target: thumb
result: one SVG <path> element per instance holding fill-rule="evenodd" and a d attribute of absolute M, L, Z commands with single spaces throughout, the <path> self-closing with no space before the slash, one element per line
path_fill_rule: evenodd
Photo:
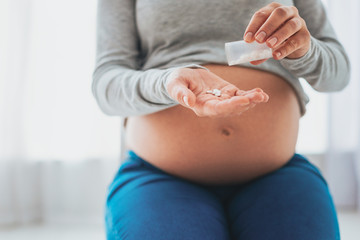
<path fill-rule="evenodd" d="M 183 105 L 190 108 L 194 106 L 196 101 L 196 97 L 194 93 L 184 85 L 180 85 L 182 86 L 177 86 L 175 90 L 175 95 L 178 102 Z"/>

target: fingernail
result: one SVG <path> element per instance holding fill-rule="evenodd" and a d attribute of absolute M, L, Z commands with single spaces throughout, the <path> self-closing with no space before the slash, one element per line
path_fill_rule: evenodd
<path fill-rule="evenodd" d="M 241 96 L 245 94 L 245 91 L 241 90 L 238 90 L 236 93 L 237 96 Z"/>
<path fill-rule="evenodd" d="M 274 38 L 271 38 L 268 42 L 272 48 L 277 42 L 278 40 L 276 37 L 272 37 Z"/>
<path fill-rule="evenodd" d="M 185 96 L 183 98 L 184 103 L 189 107 L 190 107 L 188 102 L 188 98 L 189 97 Z"/>
<path fill-rule="evenodd" d="M 266 33 L 263 31 L 262 31 L 256 36 L 256 40 L 259 42 L 263 42 L 266 36 Z"/>
<path fill-rule="evenodd" d="M 276 52 L 275 56 L 276 55 L 279 59 L 281 56 L 281 52 Z"/>
<path fill-rule="evenodd" d="M 245 41 L 250 42 L 252 40 L 253 34 L 252 32 L 248 32 L 248 34 L 247 32 L 244 38 Z"/>

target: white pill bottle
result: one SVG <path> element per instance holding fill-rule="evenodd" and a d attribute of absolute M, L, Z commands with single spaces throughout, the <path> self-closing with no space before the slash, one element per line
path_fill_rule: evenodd
<path fill-rule="evenodd" d="M 225 43 L 225 51 L 227 59 L 229 66 L 248 62 L 270 58 L 272 57 L 272 49 L 268 47 L 265 43 L 260 44 L 255 41 L 251 43 L 248 43 L 242 40 L 243 41 L 238 41 Z"/>

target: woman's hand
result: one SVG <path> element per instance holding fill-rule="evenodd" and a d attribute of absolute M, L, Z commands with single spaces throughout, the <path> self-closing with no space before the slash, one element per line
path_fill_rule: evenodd
<path fill-rule="evenodd" d="M 283 58 L 300 58 L 306 54 L 310 47 L 310 35 L 305 22 L 300 16 L 296 7 L 292 6 L 284 6 L 278 3 L 272 3 L 257 11 L 253 16 L 244 34 L 244 40 L 249 43 L 255 40 L 260 43 L 266 43 L 269 47 L 273 49 L 273 58 L 279 60 Z M 256 61 L 251 62 L 252 64 L 257 65 L 267 60 L 268 59 Z"/>
<path fill-rule="evenodd" d="M 185 107 L 192 109 L 199 117 L 225 117 L 239 115 L 245 111 L 253 107 L 258 103 L 267 102 L 269 98 L 267 94 L 263 92 L 260 88 L 253 89 L 249 91 L 243 91 L 238 89 L 235 85 L 231 84 L 214 74 L 204 69 L 200 69 L 180 68 L 171 73 L 168 79 L 166 89 L 171 97 Z M 222 92 L 220 97 L 205 92 L 218 88 Z"/>

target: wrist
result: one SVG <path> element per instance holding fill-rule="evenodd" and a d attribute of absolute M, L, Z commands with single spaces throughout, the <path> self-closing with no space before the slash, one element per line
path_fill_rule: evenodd
<path fill-rule="evenodd" d="M 310 49 L 310 44 L 309 42 L 309 46 L 305 47 L 306 48 L 301 48 L 298 50 L 290 54 L 285 58 L 289 59 L 297 59 L 301 58 L 307 54 L 308 53 Z"/>

